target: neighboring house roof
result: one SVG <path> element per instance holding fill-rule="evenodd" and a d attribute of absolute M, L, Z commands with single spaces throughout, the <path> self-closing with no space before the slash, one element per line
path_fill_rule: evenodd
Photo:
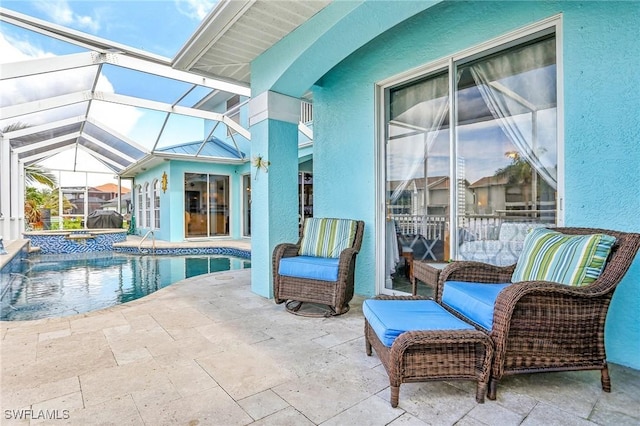
<path fill-rule="evenodd" d="M 98 197 L 93 197 L 91 196 L 87 198 L 89 204 L 90 203 L 94 203 L 101 204 L 106 202 L 107 201 L 103 199 Z M 81 204 L 84 203 L 85 198 L 73 198 L 69 199 L 70 202 L 77 205 L 76 201 L 77 202 Z"/>
<path fill-rule="evenodd" d="M 245 153 L 242 152 L 233 148 L 218 138 L 212 137 L 205 144 L 201 141 L 195 141 L 163 148 L 156 149 L 156 151 L 166 153 L 190 155 L 191 156 L 202 156 L 222 158 L 241 159 L 245 158 Z"/>
<path fill-rule="evenodd" d="M 113 198 L 101 206 L 102 208 L 111 207 L 117 207 L 118 202 L 118 198 Z M 127 193 L 122 195 L 122 200 L 121 202 L 123 206 L 126 206 L 127 202 L 131 202 L 131 193 Z"/>
<path fill-rule="evenodd" d="M 118 185 L 117 185 L 113 183 L 108 183 L 94 187 L 94 189 L 104 192 L 113 193 L 117 193 L 118 191 Z M 125 194 L 130 192 L 130 189 L 123 187 L 121 189 L 121 194 Z"/>
<path fill-rule="evenodd" d="M 472 189 L 484 187 L 495 186 L 500 186 L 504 185 L 508 183 L 508 178 L 506 177 L 486 176 L 473 183 L 470 187 Z"/>
<path fill-rule="evenodd" d="M 449 176 L 431 176 L 427 178 L 429 190 L 449 190 Z M 424 188 L 424 178 L 416 178 L 414 180 L 416 188 L 420 189 Z M 390 184 L 392 190 L 399 186 L 403 181 L 391 181 Z M 407 190 L 413 186 L 409 185 L 407 188 Z M 467 181 L 465 180 L 466 185 L 469 185 Z"/>

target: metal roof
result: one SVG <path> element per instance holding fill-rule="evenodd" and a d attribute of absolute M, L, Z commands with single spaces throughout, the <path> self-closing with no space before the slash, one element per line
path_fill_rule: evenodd
<path fill-rule="evenodd" d="M 42 162 L 66 151 L 75 150 L 73 171 L 82 169 L 77 153 L 81 151 L 89 153 L 110 171 L 123 175 L 132 172 L 140 161 L 147 161 L 157 153 L 164 158 L 179 150 L 171 147 L 198 139 L 196 151 L 182 154 L 204 160 L 239 160 L 244 156 L 235 139 L 249 141 L 249 132 L 224 114 L 208 110 L 214 98 L 224 99 L 233 95 L 250 96 L 248 85 L 227 82 L 173 69 L 169 59 L 30 17 L 1 7 L 0 20 L 5 23 L 52 37 L 77 46 L 79 53 L 2 64 L 0 79 L 0 127 L 2 139 L 9 140 L 11 149 L 25 165 Z M 218 124 L 223 124 L 234 137 L 229 144 L 219 139 L 215 141 L 217 148 L 226 145 L 226 149 L 210 149 L 211 135 Z"/>

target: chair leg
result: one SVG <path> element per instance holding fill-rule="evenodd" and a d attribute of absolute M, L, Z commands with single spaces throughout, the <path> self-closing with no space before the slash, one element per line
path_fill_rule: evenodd
<path fill-rule="evenodd" d="M 479 381 L 477 385 L 476 396 L 476 401 L 479 403 L 484 403 L 485 401 L 485 395 L 487 392 L 487 383 L 485 382 L 481 382 Z"/>
<path fill-rule="evenodd" d="M 365 341 L 366 355 L 368 356 L 372 356 L 372 346 L 368 339 L 365 336 Z"/>
<path fill-rule="evenodd" d="M 611 382 L 608 370 L 608 366 L 605 361 L 605 363 L 603 368 L 601 371 L 601 382 L 603 391 L 607 392 L 611 392 Z"/>
<path fill-rule="evenodd" d="M 399 386 L 390 386 L 391 395 L 390 400 L 390 401 L 392 408 L 396 408 L 398 404 L 399 398 Z"/>
<path fill-rule="evenodd" d="M 495 378 L 490 378 L 489 380 L 489 384 L 488 389 L 487 398 L 491 400 L 496 400 L 497 394 L 497 388 L 498 380 L 494 379 Z"/>

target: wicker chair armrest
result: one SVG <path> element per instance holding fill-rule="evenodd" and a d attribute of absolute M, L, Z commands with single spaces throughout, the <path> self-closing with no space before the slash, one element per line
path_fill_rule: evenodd
<path fill-rule="evenodd" d="M 502 316 L 508 323 L 511 317 L 517 303 L 525 297 L 534 295 L 538 298 L 557 299 L 559 296 L 566 300 L 574 299 L 583 301 L 580 303 L 589 303 L 588 299 L 598 299 L 604 293 L 595 291 L 592 286 L 571 286 L 554 282 L 542 281 L 526 281 L 513 284 L 503 289 L 497 297 L 494 308 L 494 330 L 497 324 L 495 322 L 498 316 Z M 557 313 L 562 317 L 562 310 Z M 594 303 L 601 303 L 597 301 Z"/>
<path fill-rule="evenodd" d="M 440 274 L 440 278 L 444 281 L 460 281 L 484 283 L 508 282 L 506 281 L 498 281 L 507 277 L 509 282 L 516 265 L 504 266 L 500 266 L 474 261 L 456 261 L 447 265 Z"/>
<path fill-rule="evenodd" d="M 296 244 L 288 243 L 281 243 L 276 246 L 273 252 L 273 258 L 278 260 L 284 257 L 290 257 L 297 256 L 299 251 L 300 246 Z"/>

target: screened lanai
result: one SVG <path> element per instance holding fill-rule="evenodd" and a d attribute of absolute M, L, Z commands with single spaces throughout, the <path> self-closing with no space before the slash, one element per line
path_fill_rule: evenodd
<path fill-rule="evenodd" d="M 247 85 L 226 82 L 171 68 L 171 59 L 37 19 L 0 7 L 2 31 L 29 31 L 63 44 L 66 55 L 1 60 L 0 91 L 0 186 L 0 234 L 7 240 L 17 239 L 24 228 L 25 168 L 36 165 L 57 173 L 60 192 L 63 186 L 73 186 L 67 177 L 90 173 L 102 173 L 106 179 L 120 183 L 122 178 L 131 178 L 139 171 L 167 158 L 207 162 L 248 162 L 250 132 L 239 124 L 238 111 L 248 99 L 250 91 Z M 88 180 L 80 180 L 76 186 L 89 186 Z"/>

